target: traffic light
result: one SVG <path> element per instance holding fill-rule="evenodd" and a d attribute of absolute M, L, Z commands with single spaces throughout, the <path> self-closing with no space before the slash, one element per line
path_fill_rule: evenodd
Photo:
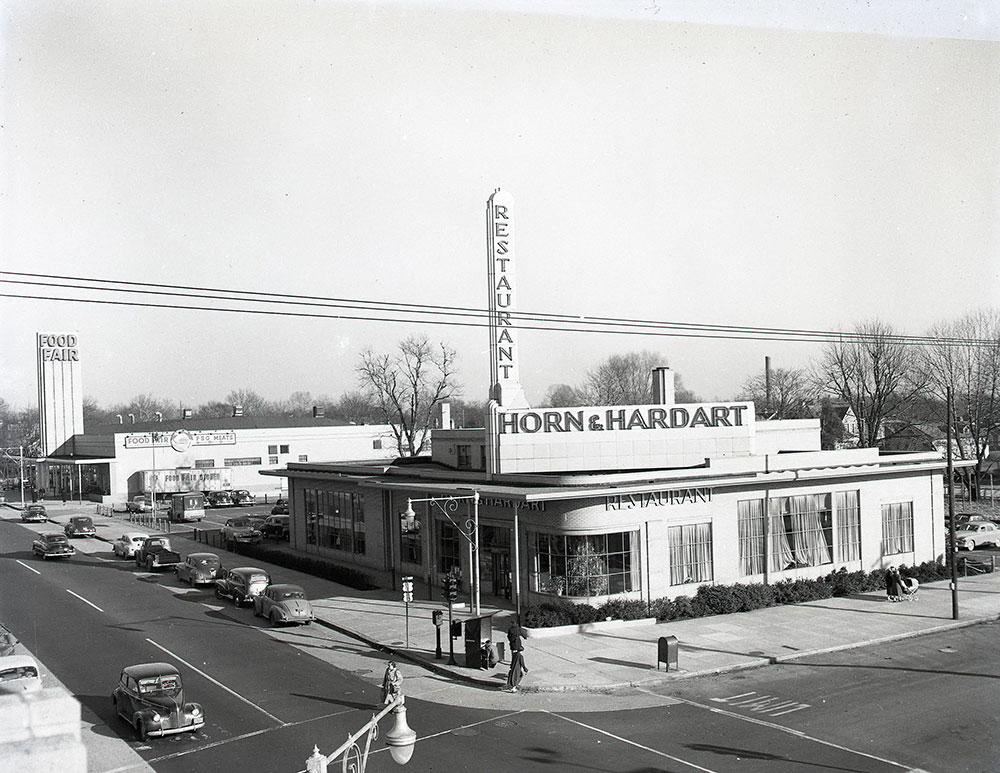
<path fill-rule="evenodd" d="M 457 601 L 458 595 L 458 580 L 453 574 L 447 574 L 443 580 L 443 588 L 446 600 L 450 603 Z"/>
<path fill-rule="evenodd" d="M 413 580 L 412 576 L 404 576 L 402 579 L 402 589 L 404 602 L 413 602 Z"/>

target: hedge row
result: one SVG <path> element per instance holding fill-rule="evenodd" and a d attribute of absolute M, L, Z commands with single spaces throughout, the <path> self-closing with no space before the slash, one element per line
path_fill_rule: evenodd
<path fill-rule="evenodd" d="M 266 562 L 317 576 L 359 590 L 371 590 L 377 588 L 363 572 L 350 568 L 341 566 L 320 558 L 285 551 L 262 544 L 236 543 L 235 552 Z"/>
<path fill-rule="evenodd" d="M 546 602 L 529 607 L 525 614 L 525 626 L 535 628 L 584 624 L 609 618 L 627 620 L 656 617 L 658 621 L 668 621 L 747 611 L 785 604 L 792 604 L 885 589 L 885 575 L 883 570 L 849 572 L 843 568 L 817 579 L 784 580 L 768 585 L 756 584 L 708 585 L 699 587 L 694 597 L 683 596 L 655 599 L 648 604 L 643 600 L 611 600 L 598 607 L 561 600 Z M 926 562 L 915 567 L 899 566 L 901 577 L 912 577 L 923 583 L 946 579 L 951 575 L 947 565 L 936 562 Z"/>

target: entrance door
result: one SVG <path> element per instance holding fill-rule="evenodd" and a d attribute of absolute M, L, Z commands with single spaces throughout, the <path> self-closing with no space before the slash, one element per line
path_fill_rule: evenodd
<path fill-rule="evenodd" d="M 501 596 L 507 600 L 511 599 L 510 555 L 506 552 L 492 552 L 490 555 L 492 559 L 492 594 L 496 596 Z"/>

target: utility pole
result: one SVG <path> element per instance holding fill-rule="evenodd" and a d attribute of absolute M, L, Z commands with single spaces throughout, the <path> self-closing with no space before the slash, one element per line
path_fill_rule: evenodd
<path fill-rule="evenodd" d="M 952 391 L 950 386 L 946 390 L 947 412 L 947 451 L 948 507 L 949 537 L 948 541 L 950 574 L 950 584 L 952 596 L 952 617 L 957 620 L 959 616 L 957 580 L 957 568 L 956 527 L 954 515 L 953 457 L 952 444 L 953 440 L 952 423 Z"/>
<path fill-rule="evenodd" d="M 770 418 L 771 414 L 771 374 L 770 357 L 765 355 L 765 417 Z"/>

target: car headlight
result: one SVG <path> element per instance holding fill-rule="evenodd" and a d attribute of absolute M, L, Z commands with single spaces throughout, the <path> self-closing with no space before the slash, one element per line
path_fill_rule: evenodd
<path fill-rule="evenodd" d="M 161 717 L 159 713 L 154 712 L 152 716 L 152 721 L 157 722 L 161 721 Z"/>
<path fill-rule="evenodd" d="M 191 716 L 195 717 L 200 716 L 202 712 L 200 707 L 196 705 L 193 705 L 190 711 Z"/>

